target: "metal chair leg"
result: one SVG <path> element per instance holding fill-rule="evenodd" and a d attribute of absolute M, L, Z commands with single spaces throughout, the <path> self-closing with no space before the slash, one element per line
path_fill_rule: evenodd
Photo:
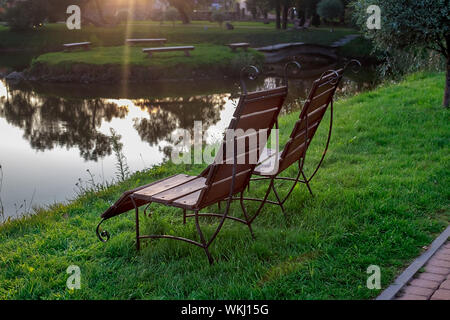
<path fill-rule="evenodd" d="M 301 173 L 303 177 L 305 183 L 312 197 L 314 197 L 314 195 L 311 188 L 308 180 L 305 175 L 303 171 Z"/>
<path fill-rule="evenodd" d="M 140 251 L 140 238 L 139 221 L 139 209 L 133 197 L 131 197 L 131 200 L 135 209 L 136 229 L 136 250 L 139 251 Z"/>
<path fill-rule="evenodd" d="M 204 250 L 207 256 L 209 262 L 211 266 L 212 265 L 214 261 L 208 249 L 209 245 L 206 241 L 205 239 L 202 231 L 199 224 L 198 214 L 198 210 L 196 210 L 195 213 L 195 222 L 197 231 L 200 237 L 201 242 Z"/>

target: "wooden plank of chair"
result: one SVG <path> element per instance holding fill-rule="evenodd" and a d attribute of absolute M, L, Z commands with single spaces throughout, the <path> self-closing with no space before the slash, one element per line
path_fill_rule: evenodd
<path fill-rule="evenodd" d="M 154 195 L 161 192 L 177 186 L 184 183 L 188 182 L 197 178 L 198 177 L 185 175 L 184 174 L 180 174 L 167 179 L 166 179 L 160 182 L 138 191 L 133 194 L 139 197 L 147 197 L 149 198 Z"/>

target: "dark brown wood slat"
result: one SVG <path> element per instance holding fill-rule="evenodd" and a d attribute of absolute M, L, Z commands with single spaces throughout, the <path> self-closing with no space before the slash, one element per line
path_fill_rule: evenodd
<path fill-rule="evenodd" d="M 152 196 L 151 199 L 153 201 L 157 201 L 170 202 L 176 199 L 180 198 L 205 187 L 206 178 L 198 177 L 198 178 L 161 192 Z"/>
<path fill-rule="evenodd" d="M 251 129 L 258 130 L 268 128 L 270 124 L 274 122 L 273 118 L 277 115 L 279 108 L 277 107 L 264 111 L 250 114 L 240 118 L 236 121 L 235 129 L 241 129 L 245 131 Z"/>
<path fill-rule="evenodd" d="M 306 129 L 298 133 L 296 137 L 290 139 L 286 144 L 285 149 L 290 148 L 290 150 L 293 150 L 304 143 L 306 140 Z M 319 124 L 319 122 L 317 122 L 313 124 L 314 125 L 308 127 L 308 136 L 310 140 L 314 135 L 317 128 Z"/>
<path fill-rule="evenodd" d="M 232 170 L 233 164 L 228 164 L 230 165 L 222 165 L 218 166 L 217 170 L 215 173 L 214 177 L 215 181 L 220 181 L 229 177 L 232 175 Z M 244 171 L 247 171 L 252 168 L 252 164 L 237 164 L 236 169 L 236 173 L 238 174 Z"/>
<path fill-rule="evenodd" d="M 192 180 L 198 178 L 194 176 L 190 176 L 183 174 L 179 174 L 168 179 L 161 181 L 160 182 L 143 189 L 138 191 L 134 193 L 135 195 L 140 196 L 151 198 L 151 196 L 152 196 L 158 193 L 174 187 Z"/>
<path fill-rule="evenodd" d="M 259 97 L 272 95 L 273 94 L 280 93 L 287 94 L 287 88 L 286 86 L 282 86 L 277 88 L 259 91 L 248 93 L 245 97 L 246 100 L 248 100 Z"/>
<path fill-rule="evenodd" d="M 287 150 L 291 152 L 288 153 L 290 154 L 283 155 L 281 156 L 280 163 L 280 167 L 279 172 L 281 172 L 286 169 L 301 158 L 306 146 L 306 143 L 303 143 L 302 145 L 298 147 L 295 150 Z M 286 148 L 283 152 L 283 153 L 287 152 Z"/>
<path fill-rule="evenodd" d="M 227 198 L 230 192 L 231 185 L 232 181 L 232 176 L 227 177 L 227 178 L 217 182 L 214 182 L 211 186 L 206 192 L 201 202 L 203 206 L 211 204 L 223 199 Z M 245 188 L 248 181 L 253 170 L 247 170 L 249 171 L 244 171 L 237 174 L 235 179 L 234 194 L 240 192 Z"/>
<path fill-rule="evenodd" d="M 199 200 L 201 194 L 201 190 L 200 190 L 185 196 L 174 201 L 173 200 L 173 205 L 183 207 L 191 208 L 195 207 Z"/>
<path fill-rule="evenodd" d="M 278 94 L 278 95 L 265 99 L 262 101 L 254 101 L 246 102 L 245 106 L 242 108 L 241 115 L 242 116 L 257 112 L 260 112 L 268 109 L 275 108 L 281 103 L 283 103 L 284 99 L 284 94 L 282 95 Z"/>
<path fill-rule="evenodd" d="M 245 114 L 243 110 L 245 109 L 246 104 L 253 102 L 258 102 L 260 103 L 264 101 L 264 99 L 270 97 L 270 98 L 279 97 L 283 97 L 283 102 L 287 94 L 287 87 L 283 86 L 278 88 L 260 91 L 252 92 L 245 95 L 240 98 L 238 105 L 232 117 L 237 117 L 241 115 Z"/>

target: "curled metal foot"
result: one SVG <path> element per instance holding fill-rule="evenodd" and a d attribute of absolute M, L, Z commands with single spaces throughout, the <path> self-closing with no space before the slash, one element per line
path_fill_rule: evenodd
<path fill-rule="evenodd" d="M 100 226 L 105 220 L 106 219 L 102 219 L 98 225 L 96 229 L 96 233 L 98 238 L 100 241 L 105 243 L 105 242 L 109 241 L 110 237 L 110 236 L 109 232 L 105 230 L 101 231 L 100 230 Z"/>

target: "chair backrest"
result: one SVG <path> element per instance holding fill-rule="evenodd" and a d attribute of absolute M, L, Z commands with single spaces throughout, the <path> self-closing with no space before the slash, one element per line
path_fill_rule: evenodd
<path fill-rule="evenodd" d="M 288 91 L 286 85 L 278 88 L 250 93 L 242 95 L 240 99 L 228 129 L 234 131 L 239 130 L 235 139 L 225 138 L 216 156 L 215 162 L 209 167 L 206 183 L 207 187 L 203 190 L 199 200 L 202 206 L 208 205 L 227 198 L 231 194 L 239 193 L 245 189 L 256 166 L 259 156 L 265 145 L 265 141 L 259 139 L 261 134 L 267 134 L 268 138 L 286 98 Z M 232 187 L 234 159 L 236 159 L 234 178 L 234 185 Z"/>
<path fill-rule="evenodd" d="M 344 69 L 340 69 L 336 71 L 329 71 L 323 74 L 320 79 L 314 81 L 309 95 L 300 114 L 299 120 L 295 124 L 289 139 L 280 157 L 279 164 L 278 174 L 283 171 L 291 165 L 304 157 L 307 149 L 331 102 L 332 102 L 335 92 L 344 73 Z"/>

